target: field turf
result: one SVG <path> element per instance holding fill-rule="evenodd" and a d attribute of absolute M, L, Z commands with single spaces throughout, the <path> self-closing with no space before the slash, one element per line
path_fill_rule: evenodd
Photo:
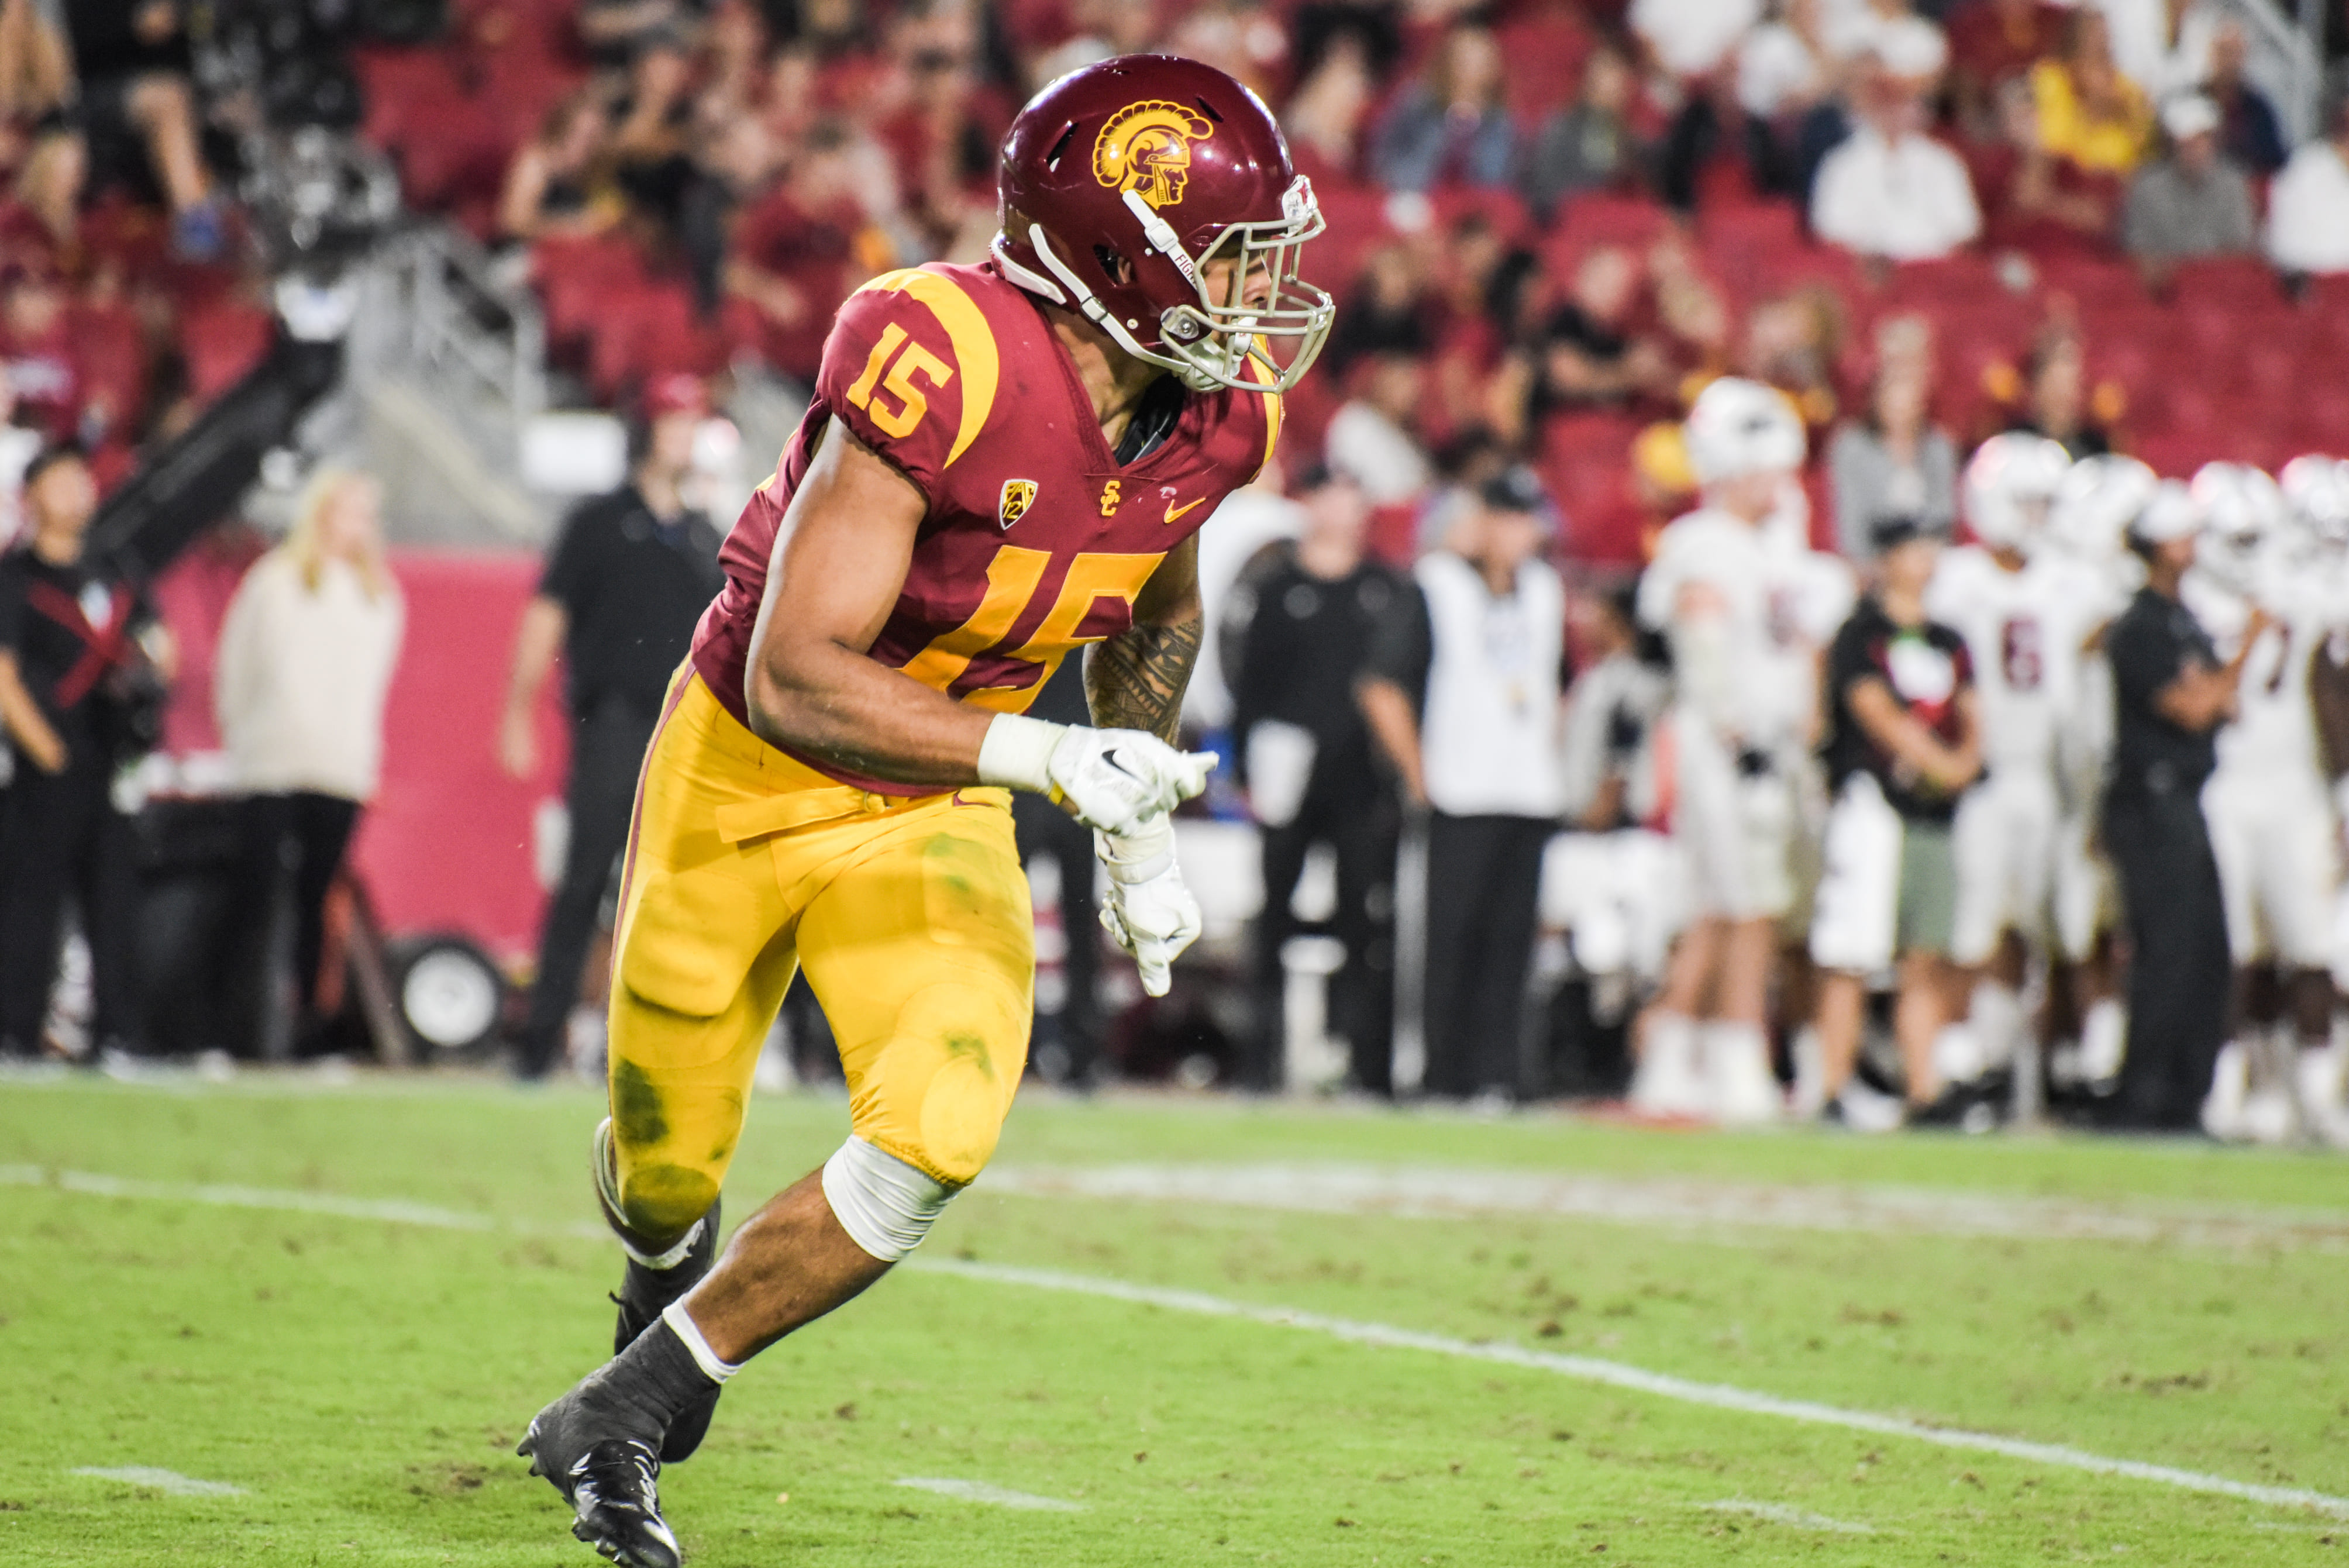
<path fill-rule="evenodd" d="M 1138 1096 L 1081 1102 L 1026 1097 L 998 1159 L 1008 1191 L 979 1186 L 954 1205 L 913 1267 L 770 1353 L 730 1386 L 702 1455 L 664 1476 L 664 1495 L 695 1568 L 1174 1564 L 2259 1563 L 2349 1561 L 2349 1505 L 2192 1490 L 2211 1479 L 2349 1500 L 2349 1160 L 2169 1143 L 1665 1133 L 1541 1114 L 1499 1119 Z M 584 1161 L 596 1096 L 445 1078 L 335 1083 L 296 1075 L 130 1086 L 81 1078 L 0 1079 L 0 1564 L 593 1564 L 554 1493 L 510 1451 L 527 1417 L 607 1353 L 617 1253 L 595 1233 Z M 1777 1193 L 1783 1223 L 1502 1212 L 1304 1212 L 1272 1163 L 1291 1170 L 1604 1177 L 1618 1193 Z M 844 1102 L 812 1096 L 758 1100 L 729 1190 L 735 1214 L 821 1161 L 844 1132 Z M 2169 1468 L 2166 1475 L 2116 1474 L 1805 1418 L 1801 1408 L 1694 1403 L 1608 1367 Z M 1037 1180 L 1141 1164 L 1212 1174 L 1250 1167 L 1247 1203 L 1046 1194 Z M 1817 1220 L 1886 1188 L 1919 1204 L 1910 1219 Z M 2094 1239 L 2052 1215 L 2159 1222 L 2125 1239 Z M 1026 1508 L 900 1483 L 1008 1489 Z"/>

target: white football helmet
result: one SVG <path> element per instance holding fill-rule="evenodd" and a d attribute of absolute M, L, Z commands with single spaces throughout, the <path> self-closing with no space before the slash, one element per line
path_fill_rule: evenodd
<path fill-rule="evenodd" d="M 1764 472 L 1791 473 L 1802 468 L 1807 451 L 1804 423 L 1787 397 L 1764 383 L 1725 377 L 1706 386 L 1692 406 L 1683 427 L 1692 470 L 1702 486 Z"/>
<path fill-rule="evenodd" d="M 2200 525 L 2196 563 L 2223 586 L 2240 593 L 2252 592 L 2273 552 L 2280 544 L 2288 513 L 2284 499 L 2275 481 L 2263 471 L 2249 465 L 2213 461 L 2198 469 L 2189 490 Z"/>
<path fill-rule="evenodd" d="M 1967 465 L 1961 484 L 1965 518 L 1976 537 L 1988 546 L 2027 553 L 2038 543 L 2073 461 L 2061 444 L 2031 433 L 2011 432 L 1992 437 L 1982 444 Z"/>
<path fill-rule="evenodd" d="M 2334 552 L 2349 549 L 2349 460 L 2319 454 L 2307 454 L 2290 460 L 2279 474 L 2279 487 L 2292 523 L 2314 546 Z"/>
<path fill-rule="evenodd" d="M 2051 512 L 2051 537 L 2073 556 L 2092 562 L 2110 561 L 2123 552 L 2127 531 L 2153 499 L 2159 482 L 2154 471 L 2139 459 L 2117 455 L 2088 457 L 2073 464 L 2061 481 Z"/>

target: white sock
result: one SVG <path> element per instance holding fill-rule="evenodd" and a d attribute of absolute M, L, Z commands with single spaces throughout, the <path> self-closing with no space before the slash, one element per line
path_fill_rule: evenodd
<path fill-rule="evenodd" d="M 2020 993 L 1996 981 L 1983 980 L 1975 986 L 1971 996 L 1968 1017 L 1986 1069 L 2002 1068 L 2011 1064 L 2028 1024 Z"/>
<path fill-rule="evenodd" d="M 2084 1018 L 2079 1057 L 2081 1076 L 2090 1083 L 2106 1083 L 2118 1077 L 2126 1047 L 2127 1019 L 2125 1009 L 2116 998 L 2106 997 L 2092 1004 Z"/>
<path fill-rule="evenodd" d="M 715 1381 L 722 1384 L 741 1369 L 742 1363 L 727 1363 L 715 1354 L 680 1300 L 670 1305 L 662 1314 L 662 1319 L 683 1344 L 703 1372 Z"/>

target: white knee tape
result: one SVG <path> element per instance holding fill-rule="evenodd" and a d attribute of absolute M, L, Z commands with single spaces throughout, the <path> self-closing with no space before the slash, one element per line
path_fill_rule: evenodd
<path fill-rule="evenodd" d="M 919 1170 L 859 1137 L 852 1136 L 822 1169 L 823 1185 L 826 1199 L 839 1222 L 859 1247 L 879 1261 L 895 1264 L 919 1245 L 954 1192 Z"/>

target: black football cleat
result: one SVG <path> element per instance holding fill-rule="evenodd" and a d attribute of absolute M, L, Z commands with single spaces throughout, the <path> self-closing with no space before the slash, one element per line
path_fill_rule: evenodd
<path fill-rule="evenodd" d="M 654 1445 L 638 1437 L 605 1434 L 574 1391 L 535 1417 L 516 1452 L 532 1460 L 531 1473 L 549 1480 L 575 1510 L 572 1534 L 622 1568 L 680 1568 L 683 1557 L 678 1539 L 660 1515 L 657 1489 L 660 1462 Z"/>
<path fill-rule="evenodd" d="M 629 1260 L 621 1291 L 609 1298 L 618 1306 L 614 1345 L 616 1357 L 660 1319 L 661 1314 L 708 1274 L 716 1259 L 720 1222 L 720 1204 L 714 1201 L 686 1258 L 673 1268 L 657 1272 Z M 664 1464 L 680 1463 L 698 1449 L 710 1424 L 720 1389 L 713 1387 L 707 1398 L 678 1410 L 663 1440 L 659 1458 Z"/>

